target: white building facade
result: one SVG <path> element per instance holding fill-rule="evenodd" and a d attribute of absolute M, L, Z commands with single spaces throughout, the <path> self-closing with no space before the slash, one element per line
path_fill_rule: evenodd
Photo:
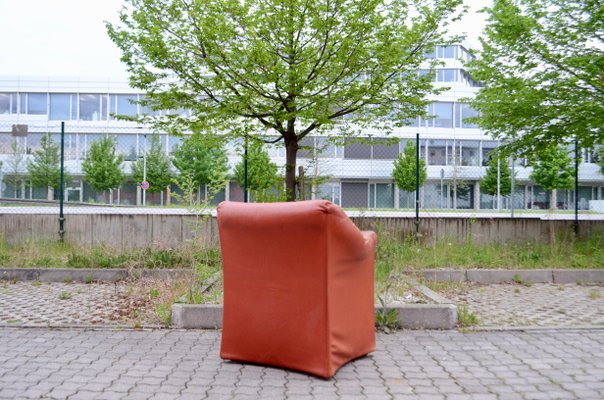
<path fill-rule="evenodd" d="M 427 57 L 440 59 L 444 64 L 436 70 L 435 84 L 450 89 L 432 98 L 428 113 L 434 118 L 409 120 L 408 126 L 396 129 L 391 137 L 400 138 L 400 143 L 372 145 L 359 143 L 343 146 L 332 145 L 325 137 L 315 136 L 305 138 L 298 156 L 298 164 L 305 167 L 305 174 L 309 179 L 321 177 L 319 185 L 309 185 L 308 197 L 328 199 L 347 208 L 392 209 L 415 208 L 415 195 L 397 190 L 392 179 L 393 163 L 408 141 L 420 136 L 420 156 L 426 161 L 428 176 L 426 183 L 420 190 L 420 207 L 427 210 L 450 209 L 480 210 L 491 209 L 541 209 L 550 207 L 550 195 L 529 179 L 531 169 L 525 166 L 522 159 L 514 160 L 515 190 L 511 196 L 499 198 L 481 193 L 479 180 L 485 175 L 489 155 L 499 144 L 466 119 L 476 115 L 472 107 L 459 101 L 474 95 L 479 88 L 464 69 L 462 61 L 471 57 L 463 45 L 437 46 Z M 9 77 L 0 77 L 0 159 L 2 163 L 2 177 L 1 198 L 44 199 L 49 197 L 48 188 L 33 188 L 27 177 L 27 162 L 39 147 L 42 136 L 50 132 L 55 143 L 59 143 L 61 122 L 65 121 L 65 167 L 74 179 L 66 184 L 65 200 L 81 202 L 103 201 L 82 178 L 81 163 L 91 143 L 105 135 L 116 136 L 118 151 L 124 155 L 126 173 L 130 173 L 130 163 L 144 154 L 148 136 L 154 132 L 133 122 L 114 119 L 114 114 L 134 116 L 151 112 L 136 104 L 144 94 L 119 81 L 69 78 Z M 579 169 L 579 209 L 588 209 L 590 200 L 604 200 L 604 177 L 595 161 L 597 151 L 582 150 L 582 162 Z M 132 205 L 141 203 L 140 183 L 131 179 L 111 194 L 111 202 Z M 236 182 L 231 181 L 215 199 L 215 203 L 225 199 L 241 201 L 244 193 Z M 574 190 L 557 191 L 556 206 L 561 209 L 574 207 Z M 160 133 L 163 147 L 168 155 L 184 139 Z M 280 167 L 286 162 L 284 148 L 277 145 L 268 145 L 269 154 Z M 230 166 L 234 166 L 241 159 L 236 144 L 228 144 Z M 166 192 L 147 197 L 149 203 L 166 204 Z M 377 140 L 385 136 L 376 131 L 367 131 L 367 136 Z M 177 111 L 186 114 L 187 110 Z"/>

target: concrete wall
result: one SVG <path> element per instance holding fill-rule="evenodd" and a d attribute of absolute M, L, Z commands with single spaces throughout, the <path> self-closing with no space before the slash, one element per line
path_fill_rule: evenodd
<path fill-rule="evenodd" d="M 196 216 L 144 214 L 135 215 L 117 214 L 66 214 L 65 227 L 65 240 L 70 243 L 87 246 L 102 245 L 119 248 L 139 248 L 152 245 L 166 247 L 175 247 L 196 238 L 209 245 L 218 245 L 218 231 L 215 218 L 200 219 Z M 423 240 L 432 241 L 444 239 L 462 242 L 470 240 L 476 243 L 499 242 L 547 242 L 555 238 L 562 240 L 572 237 L 573 227 L 573 220 L 544 220 L 537 218 L 450 218 L 425 217 L 421 219 L 420 230 Z M 0 233 L 8 243 L 13 244 L 28 240 L 56 240 L 58 236 L 58 215 L 38 214 L 0 214 Z M 415 222 L 413 218 L 403 217 L 355 217 L 351 219 L 362 229 L 369 229 L 381 232 L 388 232 L 402 239 L 415 234 Z M 581 220 L 580 225 L 580 236 L 587 237 L 597 234 L 604 235 L 604 220 Z"/>

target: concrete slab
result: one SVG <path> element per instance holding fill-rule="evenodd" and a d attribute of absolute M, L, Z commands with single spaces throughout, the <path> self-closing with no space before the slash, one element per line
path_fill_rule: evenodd
<path fill-rule="evenodd" d="M 437 282 L 463 282 L 467 280 L 466 274 L 466 270 L 449 270 L 451 269 L 443 270 L 434 269 L 430 270 L 425 270 L 420 272 L 425 279 Z"/>
<path fill-rule="evenodd" d="M 193 329 L 216 329 L 222 327 L 222 305 L 201 304 L 177 304 L 172 304 L 172 326 L 176 328 Z"/>
<path fill-rule="evenodd" d="M 467 281 L 482 284 L 495 284 L 514 281 L 519 277 L 522 282 L 539 283 L 549 283 L 553 282 L 553 277 L 552 270 L 499 270 L 477 269 L 467 270 Z"/>
<path fill-rule="evenodd" d="M 127 270 L 123 269 L 39 269 L 38 280 L 45 282 L 66 282 L 70 281 L 75 282 L 86 282 L 87 280 L 105 282 L 116 282 L 127 278 L 129 274 Z"/>
<path fill-rule="evenodd" d="M 560 283 L 564 284 L 569 283 L 577 283 L 581 284 L 594 283 L 604 283 L 604 270 L 579 270 L 575 269 L 573 270 L 553 270 L 553 278 L 555 283 Z"/>
<path fill-rule="evenodd" d="M 457 307 L 453 304 L 409 304 L 396 307 L 397 315 L 402 324 L 403 328 L 408 329 L 453 329 L 457 323 Z"/>

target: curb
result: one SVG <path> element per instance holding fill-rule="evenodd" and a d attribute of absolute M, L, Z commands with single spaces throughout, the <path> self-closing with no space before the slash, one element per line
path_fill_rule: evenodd
<path fill-rule="evenodd" d="M 398 319 L 402 322 L 403 328 L 410 329 L 453 329 L 457 322 L 457 307 L 453 304 L 406 304 L 386 307 L 387 312 L 395 308 Z M 222 305 L 210 304 L 172 304 L 172 327 L 183 329 L 217 329 L 222 327 L 222 315 L 223 309 Z M 375 306 L 375 312 L 382 311 L 382 306 Z"/>
<path fill-rule="evenodd" d="M 405 275 L 418 276 L 431 281 L 440 282 L 468 282 L 482 284 L 496 284 L 514 282 L 520 280 L 524 282 L 537 283 L 555 283 L 559 284 L 578 283 L 576 284 L 604 283 L 604 269 L 579 270 L 575 269 L 545 269 L 517 270 L 495 269 L 471 269 L 465 270 L 443 269 L 434 269 L 430 270 L 417 270 L 419 271 L 408 270 L 404 271 Z"/>
<path fill-rule="evenodd" d="M 146 277 L 163 279 L 171 277 L 177 277 L 189 274 L 191 270 L 169 269 L 111 269 L 89 268 L 0 268 L 0 280 L 32 281 L 37 280 L 43 282 L 88 282 L 92 281 L 97 282 L 118 282 L 130 278 L 139 279 L 137 278 Z"/>

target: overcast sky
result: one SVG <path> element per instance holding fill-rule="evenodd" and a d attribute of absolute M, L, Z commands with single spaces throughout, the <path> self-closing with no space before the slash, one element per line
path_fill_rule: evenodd
<path fill-rule="evenodd" d="M 125 78 L 127 73 L 120 61 L 120 52 L 107 35 L 103 21 L 116 22 L 123 0 L 0 0 L 0 75 L 94 77 Z M 476 38 L 484 25 L 482 17 L 474 12 L 485 6 L 491 0 L 466 0 L 466 4 L 471 6 L 471 11 L 457 27 L 466 32 L 471 43 L 477 43 Z"/>

